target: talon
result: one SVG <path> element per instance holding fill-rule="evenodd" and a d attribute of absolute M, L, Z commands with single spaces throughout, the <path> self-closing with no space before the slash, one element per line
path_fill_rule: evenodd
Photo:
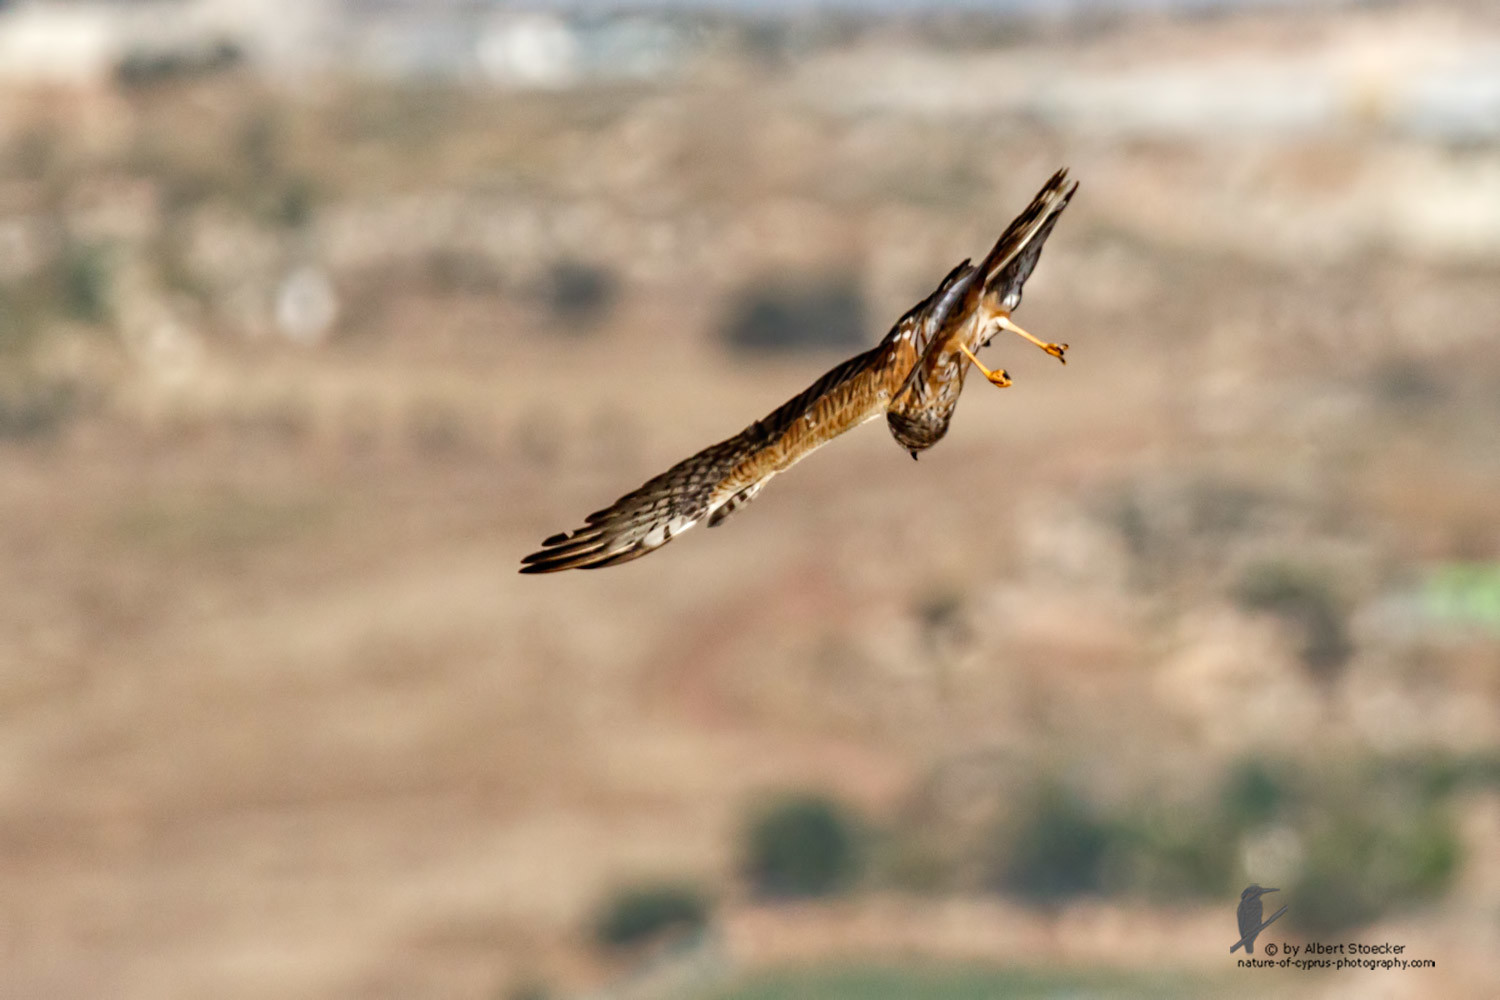
<path fill-rule="evenodd" d="M 1045 342 L 1016 325 L 1008 316 L 1001 315 L 994 318 L 995 324 L 1000 328 L 1016 334 L 1031 342 L 1066 365 L 1065 352 L 1069 345 Z"/>
<path fill-rule="evenodd" d="M 1002 388 L 1009 386 L 1013 383 L 1005 369 L 990 370 L 984 366 L 966 345 L 960 344 L 960 349 L 983 374 L 990 383 Z"/>

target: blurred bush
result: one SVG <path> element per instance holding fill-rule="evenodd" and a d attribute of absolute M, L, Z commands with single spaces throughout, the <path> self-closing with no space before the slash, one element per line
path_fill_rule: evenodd
<path fill-rule="evenodd" d="M 243 49 L 233 41 L 222 40 L 199 50 L 138 51 L 129 53 L 116 65 L 115 78 L 122 88 L 143 87 L 225 72 L 240 67 L 245 58 Z"/>
<path fill-rule="evenodd" d="M 8 376 L 18 375 L 16 364 L 28 360 L 38 346 L 65 320 L 97 326 L 109 322 L 113 316 L 113 263 L 109 250 L 101 245 L 68 240 L 64 243 L 55 257 L 31 279 L 0 285 L 0 358 L 6 358 Z"/>
<path fill-rule="evenodd" d="M 784 798 L 754 817 L 745 833 L 745 873 L 757 894 L 774 897 L 812 897 L 829 895 L 847 888 L 857 880 L 863 868 L 860 825 L 845 807 L 829 798 L 813 793 Z"/>
<path fill-rule="evenodd" d="M 1436 897 L 1449 887 L 1462 859 L 1461 845 L 1445 803 L 1462 788 L 1500 785 L 1500 766 L 1490 759 L 1439 757 L 1385 761 L 1378 766 L 1340 767 L 1312 773 L 1257 759 L 1232 766 L 1217 783 L 1187 801 L 1166 802 L 1151 796 L 1103 809 L 1054 779 L 1038 778 L 1031 793 L 1014 794 L 989 843 L 987 886 L 1034 903 L 1052 903 L 1084 895 L 1131 896 L 1159 900 L 1223 898 L 1260 874 L 1243 868 L 1246 839 L 1275 828 L 1294 845 L 1296 858 L 1287 898 L 1297 898 L 1298 923 L 1309 932 L 1341 930 Z"/>
<path fill-rule="evenodd" d="M 851 279 L 837 278 L 810 285 L 792 286 L 774 281 L 764 281 L 746 288 L 732 298 L 721 333 L 729 346 L 738 350 L 769 351 L 808 349 L 846 350 L 866 345 L 868 336 L 864 299 Z"/>
<path fill-rule="evenodd" d="M 291 176 L 282 181 L 269 197 L 267 210 L 271 220 L 287 229 L 298 230 L 306 228 L 313 219 L 319 193 L 313 181 L 303 176 Z"/>
<path fill-rule="evenodd" d="M 618 890 L 605 901 L 595 922 L 595 939 L 610 948 L 631 948 L 699 931 L 707 924 L 710 908 L 707 897 L 695 887 L 679 883 L 640 884 Z"/>
<path fill-rule="evenodd" d="M 1453 379 L 1432 366 L 1406 359 L 1389 359 L 1377 365 L 1369 379 L 1371 392 L 1380 403 L 1395 409 L 1405 416 L 1415 415 L 1436 408 L 1453 392 Z"/>
<path fill-rule="evenodd" d="M 1452 756 L 1440 753 L 1430 753 L 1379 761 L 1370 780 L 1406 789 L 1406 793 L 1425 805 L 1437 804 L 1452 795 L 1476 789 L 1500 789 L 1500 754 L 1492 753 Z"/>
<path fill-rule="evenodd" d="M 1280 773 L 1262 760 L 1249 760 L 1240 763 L 1231 768 L 1224 781 L 1220 796 L 1220 807 L 1229 826 L 1236 831 L 1245 831 L 1272 822 L 1288 807 L 1292 799 L 1292 790 Z"/>
<path fill-rule="evenodd" d="M 1296 898 L 1294 921 L 1310 933 L 1326 933 L 1353 927 L 1437 896 L 1449 886 L 1461 863 L 1461 845 L 1445 803 L 1459 789 L 1487 780 L 1484 761 L 1437 755 L 1391 759 L 1353 768 L 1338 767 L 1322 772 L 1295 771 L 1256 760 L 1234 767 L 1223 784 L 1221 802 L 1226 830 L 1235 838 L 1275 823 L 1292 832 L 1302 851 L 1298 874 L 1289 887 L 1288 898 Z"/>
<path fill-rule="evenodd" d="M 1177 807 L 1152 807 L 1119 818 L 1105 828 L 1110 837 L 1104 860 L 1104 891 L 1129 894 L 1155 900 L 1208 899 L 1236 889 L 1238 839 L 1211 809 L 1200 809 L 1191 804 Z"/>
<path fill-rule="evenodd" d="M 1306 865 L 1291 891 L 1297 902 L 1295 920 L 1298 926 L 1314 933 L 1334 932 L 1366 923 L 1388 911 L 1405 907 L 1439 895 L 1450 883 L 1460 861 L 1460 844 L 1446 813 L 1436 810 L 1371 812 L 1363 802 L 1339 805 L 1320 821 L 1308 839 Z"/>
<path fill-rule="evenodd" d="M 47 380 L 21 381 L 14 385 L 0 385 L 0 441 L 25 441 L 48 437 L 60 430 L 80 412 L 80 398 L 76 387 L 69 383 Z"/>
<path fill-rule="evenodd" d="M 1103 891 L 1104 863 L 1116 831 L 1083 800 L 1058 784 L 1044 784 L 1021 809 L 1005 821 L 1011 832 L 1003 841 L 993 873 L 993 887 L 1033 901 L 1044 902 Z"/>
<path fill-rule="evenodd" d="M 70 242 L 64 246 L 59 259 L 57 276 L 59 304 L 64 315 L 88 323 L 101 324 L 110 318 L 112 285 L 111 263 L 107 250 L 97 245 Z"/>
<path fill-rule="evenodd" d="M 601 265 L 568 260 L 554 262 L 541 282 L 540 295 L 555 321 L 573 332 L 582 332 L 604 321 L 620 299 L 620 281 L 614 272 Z"/>
<path fill-rule="evenodd" d="M 1300 652 L 1303 662 L 1315 677 L 1327 680 L 1335 676 L 1353 653 L 1346 626 L 1346 614 L 1328 581 L 1320 574 L 1307 568 L 1291 564 L 1275 562 L 1257 564 L 1248 568 L 1236 587 L 1235 598 L 1243 609 L 1274 614 L 1301 633 L 1302 643 Z"/>
<path fill-rule="evenodd" d="M 919 626 L 924 642 L 932 652 L 938 653 L 965 646 L 974 638 L 967 620 L 963 594 L 947 589 L 940 589 L 927 594 L 918 601 L 914 609 L 914 616 Z"/>

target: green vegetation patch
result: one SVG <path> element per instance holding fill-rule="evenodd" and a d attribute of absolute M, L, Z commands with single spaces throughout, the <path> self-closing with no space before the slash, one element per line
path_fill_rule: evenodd
<path fill-rule="evenodd" d="M 621 948 L 638 946 L 676 934 L 697 932 L 707 924 L 710 908 L 708 898 L 694 886 L 671 883 L 634 886 L 619 890 L 608 898 L 601 909 L 595 923 L 595 938 L 604 946 Z"/>
<path fill-rule="evenodd" d="M 1500 632 L 1500 563 L 1474 563 L 1448 563 L 1433 569 L 1423 583 L 1420 595 L 1423 609 L 1430 619 L 1447 623 L 1480 625 Z"/>
<path fill-rule="evenodd" d="M 1500 784 L 1500 762 L 1492 755 L 1462 757 L 1434 754 L 1307 767 L 1305 761 L 1250 759 L 1228 768 L 1218 779 L 1184 799 L 1148 792 L 1104 805 L 1058 776 L 1042 774 L 1008 790 L 991 827 L 976 838 L 945 838 L 939 823 L 897 824 L 874 835 L 876 878 L 884 885 L 918 892 L 984 888 L 1010 898 L 1045 906 L 1093 896 L 1161 902 L 1233 899 L 1249 881 L 1268 881 L 1263 872 L 1245 870 L 1247 847 L 1271 832 L 1293 846 L 1295 857 L 1280 887 L 1299 900 L 1290 921 L 1309 931 L 1340 930 L 1422 905 L 1448 891 L 1463 863 L 1462 843 L 1454 824 L 1452 801 L 1466 790 Z"/>
<path fill-rule="evenodd" d="M 1234 995 L 1233 983 L 1196 976 L 1190 977 L 1107 969 L 1050 969 L 943 965 L 902 967 L 860 966 L 783 970 L 752 977 L 724 991 L 707 995 L 712 1000 L 945 1000 L 1055 1000 L 1064 996 L 1072 1000 L 1169 1000 L 1173 998 Z"/>
<path fill-rule="evenodd" d="M 773 897 L 813 897 L 830 895 L 852 886 L 864 868 L 860 824 L 846 808 L 829 798 L 809 793 L 781 799 L 752 819 L 746 834 L 746 875 L 758 894 Z"/>
<path fill-rule="evenodd" d="M 1016 833 L 1004 851 L 994 882 L 997 889 L 1034 901 L 1045 901 L 1100 892 L 1104 888 L 1103 875 L 1105 858 L 1116 832 L 1083 801 L 1060 786 L 1046 786 L 1039 790 L 1025 809 Z"/>
<path fill-rule="evenodd" d="M 1315 824 L 1308 838 L 1307 864 L 1292 890 L 1296 902 L 1295 925 L 1312 933 L 1328 933 L 1366 924 L 1392 909 L 1407 907 L 1440 895 L 1452 881 L 1461 861 L 1461 846 L 1453 825 L 1444 811 L 1418 809 L 1371 812 L 1345 806 L 1333 808 Z"/>

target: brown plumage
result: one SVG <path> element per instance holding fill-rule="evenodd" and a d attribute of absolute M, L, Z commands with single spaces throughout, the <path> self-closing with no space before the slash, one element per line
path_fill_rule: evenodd
<path fill-rule="evenodd" d="M 972 353 L 987 343 L 999 328 L 1016 329 L 1007 322 L 1053 226 L 1076 189 L 1063 170 L 1053 176 L 977 267 L 966 260 L 950 271 L 933 293 L 906 313 L 879 344 L 831 369 L 810 387 L 737 434 L 686 459 L 604 509 L 589 515 L 580 529 L 547 537 L 540 550 L 524 558 L 521 573 L 540 573 L 577 568 L 598 568 L 632 560 L 655 550 L 706 517 L 711 528 L 751 501 L 770 479 L 848 429 L 885 414 L 894 438 L 914 456 L 946 434 Z M 1060 359 L 1066 346 L 1036 343 Z M 1009 384 L 1004 372 L 985 372 L 993 383 Z"/>

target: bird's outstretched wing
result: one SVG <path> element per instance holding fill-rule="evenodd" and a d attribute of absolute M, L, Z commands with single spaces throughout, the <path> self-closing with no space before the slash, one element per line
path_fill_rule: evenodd
<path fill-rule="evenodd" d="M 541 549 L 523 559 L 522 573 L 539 573 L 578 568 L 600 568 L 636 559 L 660 547 L 707 516 L 712 527 L 751 500 L 770 478 L 844 431 L 882 413 L 890 391 L 881 388 L 892 380 L 887 372 L 899 353 L 889 341 L 841 363 L 766 417 L 728 439 L 696 453 L 604 509 L 589 515 L 580 529 L 546 538 Z"/>

